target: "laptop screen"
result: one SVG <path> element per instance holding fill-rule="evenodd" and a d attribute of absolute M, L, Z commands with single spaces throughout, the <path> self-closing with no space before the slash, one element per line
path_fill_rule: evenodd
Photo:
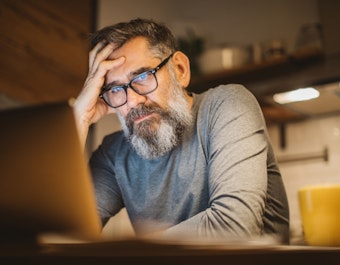
<path fill-rule="evenodd" d="M 0 235 L 7 235 L 10 239 L 16 236 L 37 235 L 41 233 L 59 233 L 64 235 L 90 239 L 99 237 L 101 232 L 100 220 L 97 214 L 94 192 L 86 160 L 79 142 L 72 109 L 68 102 L 35 106 L 8 110 L 0 112 L 0 164 Z"/>

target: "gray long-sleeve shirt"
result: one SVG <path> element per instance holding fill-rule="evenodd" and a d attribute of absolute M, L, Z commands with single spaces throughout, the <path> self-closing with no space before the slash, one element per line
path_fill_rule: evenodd
<path fill-rule="evenodd" d="M 137 234 L 166 230 L 164 234 L 197 237 L 222 237 L 228 239 L 255 237 L 266 234 L 278 236 L 284 242 L 288 242 L 289 234 L 289 214 L 287 198 L 282 180 L 266 131 L 265 123 L 259 106 L 254 96 L 241 85 L 229 85 L 215 88 L 198 95 L 193 93 L 194 101 L 192 109 L 196 124 L 185 132 L 182 142 L 169 153 L 155 160 L 145 160 L 139 157 L 124 137 L 123 132 L 117 132 L 106 137 L 100 147 L 93 155 L 90 162 L 97 196 L 99 213 L 104 223 L 122 208 L 126 208 L 132 224 Z"/>

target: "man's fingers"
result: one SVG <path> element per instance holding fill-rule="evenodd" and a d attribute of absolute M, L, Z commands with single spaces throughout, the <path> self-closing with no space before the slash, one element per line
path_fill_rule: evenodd
<path fill-rule="evenodd" d="M 105 43 L 103 42 L 99 42 L 95 45 L 94 49 L 93 47 L 89 53 L 89 68 L 91 68 L 95 59 L 96 56 L 99 51 L 102 50 L 103 47 L 105 47 Z"/>
<path fill-rule="evenodd" d="M 98 46 L 96 45 L 94 49 L 90 51 L 90 53 L 89 58 L 90 56 L 89 63 L 89 71 L 91 72 L 96 71 L 97 68 L 102 61 L 107 60 L 110 55 L 113 51 L 114 49 L 112 45 L 110 44 L 109 44 L 104 47 L 103 47 L 99 45 Z"/>
<path fill-rule="evenodd" d="M 107 60 L 101 61 L 96 69 L 98 69 L 95 71 L 99 73 L 104 76 L 105 76 L 107 72 L 122 65 L 125 61 L 125 57 L 119 57 L 119 58 L 112 60 Z"/>
<path fill-rule="evenodd" d="M 105 76 L 108 71 L 117 67 L 124 63 L 125 59 L 125 57 L 120 57 L 120 58 L 113 60 L 108 60 L 102 61 L 94 72 L 89 74 L 85 83 L 84 88 L 86 90 L 90 89 L 93 92 L 89 92 L 92 94 L 93 93 L 99 95 L 100 91 L 100 90 L 104 84 L 105 80 Z"/>

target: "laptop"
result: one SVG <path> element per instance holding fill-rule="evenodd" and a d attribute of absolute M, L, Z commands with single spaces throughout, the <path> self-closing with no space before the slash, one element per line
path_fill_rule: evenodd
<path fill-rule="evenodd" d="M 95 241 L 101 239 L 101 224 L 97 212 L 94 191 L 85 156 L 79 142 L 71 104 L 67 102 L 31 106 L 7 110 L 0 112 L 0 210 L 0 241 L 4 242 L 16 240 L 35 240 L 38 235 L 51 233 L 81 239 Z"/>

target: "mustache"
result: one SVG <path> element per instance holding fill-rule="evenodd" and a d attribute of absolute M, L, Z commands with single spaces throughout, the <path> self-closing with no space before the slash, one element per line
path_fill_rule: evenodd
<path fill-rule="evenodd" d="M 138 106 L 132 109 L 126 117 L 126 124 L 130 130 L 133 128 L 134 121 L 139 118 L 143 116 L 148 115 L 152 113 L 157 113 L 161 115 L 165 115 L 166 113 L 163 109 L 156 105 L 147 105 L 149 106 L 143 105 L 138 105 Z"/>

